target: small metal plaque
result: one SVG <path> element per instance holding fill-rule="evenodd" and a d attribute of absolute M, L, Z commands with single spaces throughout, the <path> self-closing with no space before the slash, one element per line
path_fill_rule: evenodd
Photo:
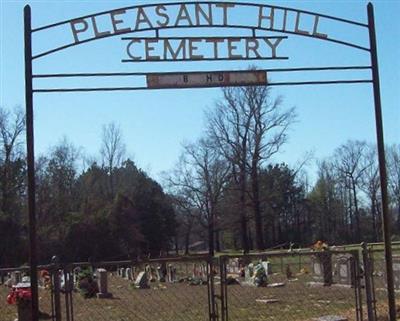
<path fill-rule="evenodd" d="M 240 72 L 224 72 L 192 73 L 179 73 L 155 74 L 147 75 L 147 87 L 155 89 L 158 88 L 175 88 L 212 87 L 235 86 L 262 85 L 267 85 L 267 75 L 265 71 L 242 71 Z"/>

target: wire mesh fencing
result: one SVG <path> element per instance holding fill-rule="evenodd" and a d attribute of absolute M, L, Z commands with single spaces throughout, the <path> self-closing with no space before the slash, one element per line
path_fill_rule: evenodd
<path fill-rule="evenodd" d="M 28 317 L 31 312 L 30 307 L 30 298 L 24 296 L 24 292 L 26 289 L 30 289 L 29 267 L 17 267 L 19 268 L 0 269 L 0 321 L 13 321 L 24 315 Z M 43 274 L 43 271 L 48 271 L 50 266 L 42 266 L 37 271 L 38 275 L 43 275 L 40 279 L 38 293 L 39 297 L 39 318 L 45 320 L 55 320 L 54 311 L 54 295 L 51 278 L 51 274 Z"/>
<path fill-rule="evenodd" d="M 386 268 L 383 249 L 375 248 L 358 249 L 317 251 L 305 250 L 278 251 L 244 255 L 226 255 L 212 258 L 207 255 L 198 256 L 137 261 L 58 264 L 57 262 L 38 268 L 40 318 L 44 320 L 61 321 L 134 321 L 260 321 L 265 320 L 312 321 L 316 320 L 387 321 L 387 301 Z M 29 275 L 29 267 L 0 269 L 0 321 L 14 321 L 21 313 L 19 304 L 7 304 L 7 298 L 16 284 L 24 282 Z M 394 279 L 397 299 L 400 304 L 400 248 L 394 248 L 393 255 Z"/>
<path fill-rule="evenodd" d="M 226 274 L 227 319 L 231 321 L 248 320 L 256 321 L 267 320 L 291 320 L 296 321 L 315 320 L 319 318 L 331 316 L 340 316 L 350 321 L 361 320 L 361 287 L 359 282 L 358 257 L 357 252 L 340 252 L 324 251 L 322 252 L 286 252 L 257 255 L 236 256 L 227 256 L 223 257 Z"/>
<path fill-rule="evenodd" d="M 371 303 L 366 305 L 370 309 L 371 319 L 375 321 L 384 321 L 388 320 L 388 296 L 386 274 L 386 264 L 384 250 L 382 249 L 369 249 L 368 254 L 370 269 L 369 273 L 371 280 Z M 395 295 L 396 305 L 399 306 L 400 302 L 400 247 L 393 247 L 393 270 Z"/>
<path fill-rule="evenodd" d="M 152 260 L 140 262 L 76 263 L 66 266 L 63 270 L 63 277 L 69 284 L 66 288 L 62 285 L 60 290 L 64 292 L 65 300 L 61 300 L 61 308 L 63 320 L 74 321 L 107 321 L 111 320 L 122 321 L 134 320 L 169 321 L 202 321 L 209 320 L 208 285 L 209 266 L 206 258 L 189 258 L 184 260 L 180 259 L 174 260 Z"/>

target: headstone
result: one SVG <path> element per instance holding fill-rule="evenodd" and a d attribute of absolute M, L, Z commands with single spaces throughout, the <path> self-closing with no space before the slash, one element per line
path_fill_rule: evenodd
<path fill-rule="evenodd" d="M 176 279 L 175 280 L 176 274 L 176 270 L 173 266 L 172 264 L 168 264 L 167 269 L 167 279 L 169 283 L 174 283 Z"/>
<path fill-rule="evenodd" d="M 254 268 L 254 285 L 258 287 L 265 286 L 267 283 L 267 275 L 263 265 L 262 262 L 259 262 Z"/>
<path fill-rule="evenodd" d="M 175 266 L 172 266 L 171 273 L 171 282 L 176 282 L 177 278 L 177 271 Z"/>
<path fill-rule="evenodd" d="M 143 272 L 140 272 L 136 279 L 134 284 L 136 288 L 143 289 L 145 289 L 149 288 L 147 276 L 146 272 L 142 271 Z"/>
<path fill-rule="evenodd" d="M 260 262 L 255 265 L 252 264 L 254 263 L 250 263 L 245 269 L 245 284 L 259 287 L 260 286 L 265 286 L 267 282 L 267 275 L 264 266 L 262 262 Z"/>
<path fill-rule="evenodd" d="M 265 272 L 267 276 L 271 274 L 270 267 L 270 262 L 268 261 L 263 261 L 261 262 L 265 270 Z"/>
<path fill-rule="evenodd" d="M 133 280 L 133 275 L 132 268 L 127 268 L 126 271 L 126 278 L 129 280 Z"/>
<path fill-rule="evenodd" d="M 74 285 L 77 285 L 79 282 L 79 273 L 81 272 L 81 268 L 79 267 L 77 267 L 73 269 L 73 279 Z"/>
<path fill-rule="evenodd" d="M 393 268 L 394 286 L 395 290 L 400 290 L 400 256 L 398 255 L 393 255 Z"/>
<path fill-rule="evenodd" d="M 17 305 L 18 317 L 18 321 L 30 321 L 32 320 L 31 305 L 32 304 L 19 304 Z M 28 283 L 19 283 L 14 286 L 16 290 L 17 289 L 28 289 L 31 287 L 31 283 L 30 282 Z"/>
<path fill-rule="evenodd" d="M 21 272 L 19 271 L 13 271 L 15 272 L 11 272 L 11 286 L 14 286 L 21 282 L 22 277 L 21 276 Z"/>
<path fill-rule="evenodd" d="M 166 282 L 167 274 L 167 267 L 166 263 L 163 262 L 159 267 L 159 274 L 160 278 L 159 281 L 162 282 Z"/>
<path fill-rule="evenodd" d="M 7 287 L 11 287 L 13 286 L 12 281 L 13 281 L 10 273 L 7 274 L 7 279 L 5 280 L 4 285 Z"/>
<path fill-rule="evenodd" d="M 156 278 L 156 279 L 159 283 L 161 279 L 160 270 L 160 266 L 157 266 L 155 270 Z"/>
<path fill-rule="evenodd" d="M 245 267 L 245 282 L 248 283 L 252 283 L 253 281 L 252 276 L 253 278 L 253 266 L 254 265 L 250 264 L 249 265 Z"/>
<path fill-rule="evenodd" d="M 311 260 L 313 275 L 314 280 L 318 282 L 322 283 L 326 286 L 330 286 L 333 282 L 332 260 L 332 256 L 331 252 L 327 251 L 321 251 L 313 255 Z"/>
<path fill-rule="evenodd" d="M 335 276 L 335 280 L 339 285 L 348 286 L 350 287 L 355 285 L 355 277 L 353 269 L 352 270 L 353 259 L 352 255 L 348 254 L 342 254 L 334 257 Z"/>
<path fill-rule="evenodd" d="M 240 272 L 239 259 L 235 258 L 233 259 L 232 259 L 228 262 L 227 269 L 229 274 L 238 274 L 239 276 Z"/>
<path fill-rule="evenodd" d="M 204 280 L 205 279 L 207 278 L 207 266 L 203 264 L 200 264 L 200 272 L 199 277 Z"/>
<path fill-rule="evenodd" d="M 126 269 L 125 268 L 121 268 L 121 276 L 122 278 L 126 278 Z"/>
<path fill-rule="evenodd" d="M 104 298 L 111 298 L 112 296 L 112 294 L 108 292 L 108 286 L 107 271 L 104 269 L 97 269 L 98 283 L 99 291 L 97 294 L 97 298 L 103 299 Z"/>
<path fill-rule="evenodd" d="M 150 265 L 146 265 L 145 267 L 145 271 L 146 275 L 148 281 L 151 281 L 152 277 L 151 272 L 151 267 Z"/>

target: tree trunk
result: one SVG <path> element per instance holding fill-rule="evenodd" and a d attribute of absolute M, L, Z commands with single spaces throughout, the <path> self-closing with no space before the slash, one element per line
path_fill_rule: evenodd
<path fill-rule="evenodd" d="M 185 255 L 188 255 L 189 254 L 189 250 L 190 236 L 190 231 L 188 231 L 185 236 Z"/>
<path fill-rule="evenodd" d="M 265 249 L 263 237 L 262 226 L 263 226 L 262 221 L 261 211 L 260 204 L 259 189 L 258 170 L 256 165 L 254 164 L 253 163 L 252 176 L 252 190 L 253 204 L 253 208 L 255 220 L 256 245 L 257 250 L 263 250 Z"/>
<path fill-rule="evenodd" d="M 245 167 L 243 166 L 240 170 L 240 191 L 239 202 L 240 222 L 241 230 L 242 246 L 244 253 L 248 253 L 249 252 L 249 248 L 247 230 L 246 206 L 245 201 L 246 201 L 245 197 L 246 191 L 246 186 Z"/>
<path fill-rule="evenodd" d="M 209 214 L 208 231 L 209 250 L 209 254 L 210 256 L 214 256 L 214 212 L 212 208 L 210 211 L 211 213 Z"/>
<path fill-rule="evenodd" d="M 376 203 L 374 194 L 371 198 L 371 211 L 372 221 L 374 237 L 374 241 L 377 242 L 378 242 L 378 233 L 376 221 Z"/>
<path fill-rule="evenodd" d="M 360 219 L 358 206 L 358 202 L 356 192 L 356 185 L 353 179 L 352 181 L 352 188 L 354 201 L 355 211 L 356 230 L 356 235 L 355 233 L 356 239 L 356 241 L 359 242 L 360 240 Z"/>
<path fill-rule="evenodd" d="M 221 252 L 220 234 L 220 230 L 218 228 L 215 232 L 215 249 L 217 252 Z"/>

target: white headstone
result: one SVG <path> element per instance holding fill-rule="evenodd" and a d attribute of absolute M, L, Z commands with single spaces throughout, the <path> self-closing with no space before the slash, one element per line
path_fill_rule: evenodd
<path fill-rule="evenodd" d="M 141 289 L 145 289 L 149 287 L 148 282 L 147 276 L 146 272 L 142 271 L 143 272 L 140 272 L 135 281 L 135 287 Z"/>

